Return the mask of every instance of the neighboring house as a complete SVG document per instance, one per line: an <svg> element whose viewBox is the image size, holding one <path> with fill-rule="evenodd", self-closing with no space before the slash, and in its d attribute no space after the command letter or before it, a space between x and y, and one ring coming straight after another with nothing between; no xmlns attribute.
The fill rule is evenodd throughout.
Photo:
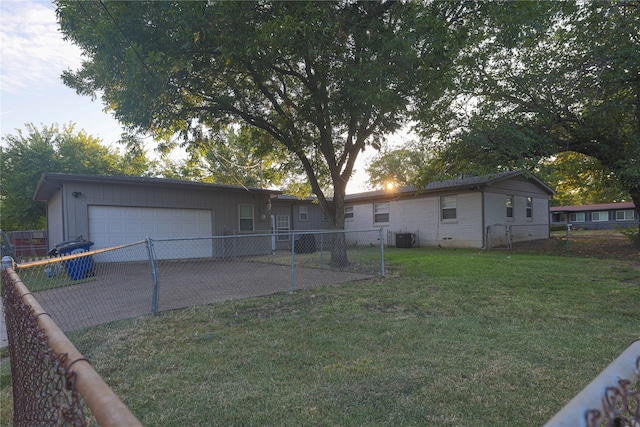
<svg viewBox="0 0 640 427"><path fill-rule="evenodd" d="M550 221L551 225L570 225L572 229L609 229L619 227L621 228L633 226L637 227L639 222L639 218L633 202L598 204L575 206L562 206L550 208Z"/></svg>
<svg viewBox="0 0 640 427"><path fill-rule="evenodd" d="M92 241L95 249L130 243L148 237L155 239L199 237L270 232L270 198L280 191L201 183L171 179L123 176L104 176L46 173L41 176L34 195L34 200L47 203L48 240L50 248L61 242L81 238ZM204 255L216 255L224 249L209 247Z"/></svg>
<svg viewBox="0 0 640 427"><path fill-rule="evenodd" d="M479 177L475 176L432 183L420 189L405 187L393 190L383 190L347 195L345 202L345 229L366 229L382 227L388 232L384 233L387 245L404 247L419 246L432 246L470 248L484 248L506 245L512 242L549 238L549 198L555 192L532 174L524 171L514 171Z"/></svg>

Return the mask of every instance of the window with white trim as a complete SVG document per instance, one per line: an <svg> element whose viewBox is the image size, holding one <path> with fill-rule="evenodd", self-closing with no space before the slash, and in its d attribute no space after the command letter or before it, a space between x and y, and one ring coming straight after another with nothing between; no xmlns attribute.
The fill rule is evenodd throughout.
<svg viewBox="0 0 640 427"><path fill-rule="evenodd" d="M374 224L383 223L389 223L389 205L388 201L383 203L374 203Z"/></svg>
<svg viewBox="0 0 640 427"><path fill-rule="evenodd" d="M570 213L569 217L569 221L572 222L585 222L585 213L583 212L578 212L574 213Z"/></svg>
<svg viewBox="0 0 640 427"><path fill-rule="evenodd" d="M451 196L441 196L440 199L441 216L441 220L453 220L457 218L457 198L456 194Z"/></svg>
<svg viewBox="0 0 640 427"><path fill-rule="evenodd" d="M622 211L616 211L616 220L621 221L630 221L634 220L634 211L632 210L626 210Z"/></svg>
<svg viewBox="0 0 640 427"><path fill-rule="evenodd" d="M304 222L309 221L308 208L307 206L299 206L299 211L298 209L299 217L299 221Z"/></svg>
<svg viewBox="0 0 640 427"><path fill-rule="evenodd" d="M532 219L533 215L533 198L531 197L527 197L526 200L526 218L528 219Z"/></svg>
<svg viewBox="0 0 640 427"><path fill-rule="evenodd" d="M507 219L513 219L514 217L514 196L512 195L507 195L505 200L506 206L506 215Z"/></svg>
<svg viewBox="0 0 640 427"><path fill-rule="evenodd" d="M599 211L597 212L592 212L592 220L593 222L597 222L608 221L609 219L609 212L607 211Z"/></svg>
<svg viewBox="0 0 640 427"><path fill-rule="evenodd" d="M354 217L354 206L345 206L344 209L344 219L347 220L352 220Z"/></svg>
<svg viewBox="0 0 640 427"><path fill-rule="evenodd" d="M288 215L276 215L276 232L278 241L290 241L290 223Z"/></svg>
<svg viewBox="0 0 640 427"><path fill-rule="evenodd" d="M239 205L239 231L254 231L254 205Z"/></svg>

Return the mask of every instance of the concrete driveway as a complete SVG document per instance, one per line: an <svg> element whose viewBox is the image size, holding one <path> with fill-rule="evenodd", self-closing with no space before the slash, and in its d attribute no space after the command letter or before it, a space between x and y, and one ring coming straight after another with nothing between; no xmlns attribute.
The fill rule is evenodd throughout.
<svg viewBox="0 0 640 427"><path fill-rule="evenodd" d="M67 332L109 322L150 314L152 309L153 293L152 279L149 264L145 263L107 263L97 265L95 280L89 282L33 293L38 301L63 331ZM159 292L157 310L161 311L184 308L227 300L267 295L291 290L292 275L291 266L241 260L159 261L158 268ZM294 276L295 290L368 279L374 276L364 274L296 267ZM0 338L0 345L6 345L6 332L4 328ZM4 327L4 315L1 322Z"/></svg>

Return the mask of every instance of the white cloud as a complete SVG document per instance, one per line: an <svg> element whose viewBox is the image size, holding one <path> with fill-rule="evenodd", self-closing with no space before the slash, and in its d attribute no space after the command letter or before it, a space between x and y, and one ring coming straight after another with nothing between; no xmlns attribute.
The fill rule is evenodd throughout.
<svg viewBox="0 0 640 427"><path fill-rule="evenodd" d="M64 69L77 69L81 63L81 50L70 43L63 40L56 19L54 7L50 2L16 1L10 1L2 0L0 4L0 64L1 70L0 87L3 91L12 92L25 88L45 85L60 81L60 75Z"/></svg>

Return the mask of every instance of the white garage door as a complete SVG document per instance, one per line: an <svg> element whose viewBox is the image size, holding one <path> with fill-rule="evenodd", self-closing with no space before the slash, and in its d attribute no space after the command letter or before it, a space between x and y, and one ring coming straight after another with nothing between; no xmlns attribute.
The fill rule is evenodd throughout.
<svg viewBox="0 0 640 427"><path fill-rule="evenodd" d="M154 239L205 237L212 235L212 212L209 210L103 206L89 206L89 239L95 243L92 249L112 247L143 240L147 237ZM212 255L212 241L208 240L161 242L154 246L159 259L177 258L208 257ZM146 255L134 255L136 259Z"/></svg>

